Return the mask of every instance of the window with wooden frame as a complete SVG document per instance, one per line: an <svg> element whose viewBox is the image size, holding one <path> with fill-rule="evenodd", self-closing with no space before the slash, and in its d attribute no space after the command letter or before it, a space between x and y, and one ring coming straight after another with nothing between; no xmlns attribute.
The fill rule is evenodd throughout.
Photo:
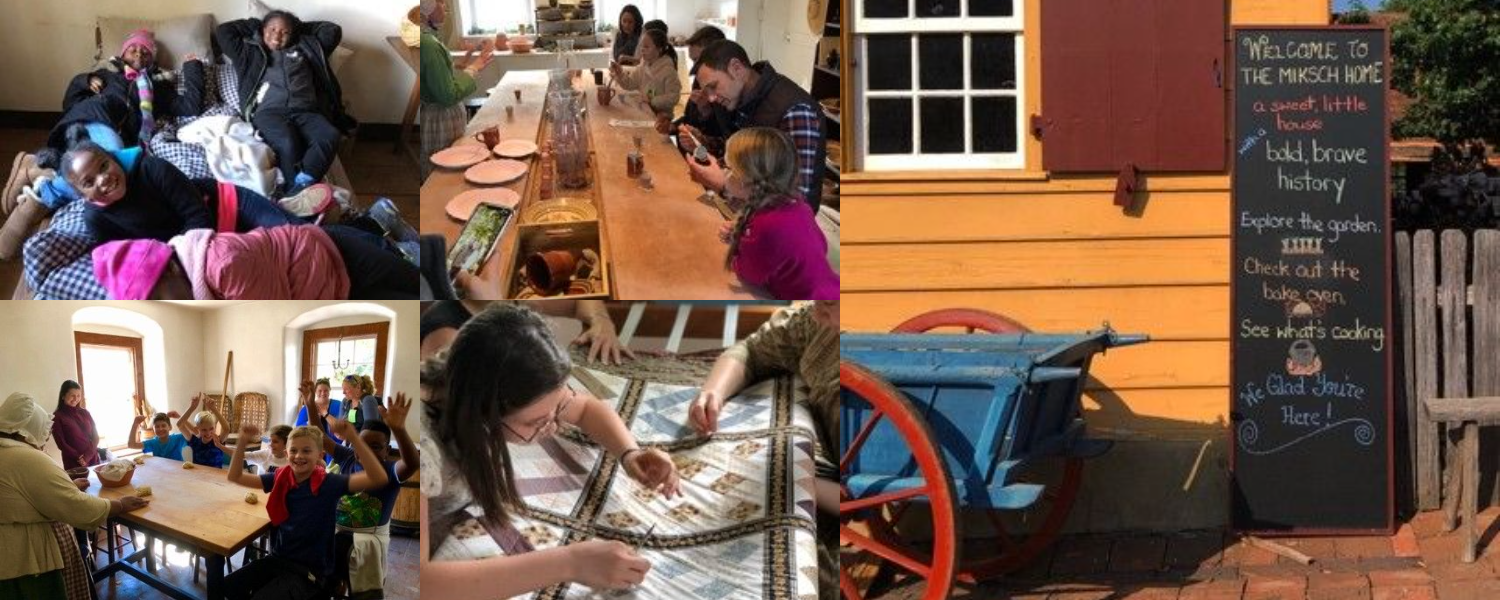
<svg viewBox="0 0 1500 600"><path fill-rule="evenodd" d="M75 357L78 370L78 381L85 393L85 404L94 418L101 446L117 450L127 445L130 426L136 415L134 397L145 403L144 370L141 338L74 331Z"/></svg>
<svg viewBox="0 0 1500 600"><path fill-rule="evenodd" d="M348 375L369 375L375 384L375 396L382 396L388 345L389 322L374 323L306 330L303 337L302 352L303 361L302 380L329 379L333 395L337 395L342 381Z"/></svg>
<svg viewBox="0 0 1500 600"><path fill-rule="evenodd" d="M1023 145L1024 43L1023 0L854 0L855 93L858 137L857 168L869 171L931 169L1016 169L1024 167Z"/></svg>

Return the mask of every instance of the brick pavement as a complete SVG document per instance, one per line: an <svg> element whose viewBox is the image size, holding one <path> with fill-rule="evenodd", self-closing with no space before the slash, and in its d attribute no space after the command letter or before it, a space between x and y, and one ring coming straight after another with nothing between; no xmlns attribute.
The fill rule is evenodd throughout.
<svg viewBox="0 0 1500 600"><path fill-rule="evenodd" d="M1262 549L1240 543L1236 536L1218 530L1175 533L1093 535L1064 537L1036 563L1001 581L978 584L955 584L952 598L974 600L1137 600L1500 600L1500 508L1490 508L1480 513L1481 556L1474 564L1460 563L1457 533L1443 533L1441 513L1429 512L1417 515L1393 536L1278 538L1274 540L1315 558L1312 565L1303 565ZM916 600L924 590L920 582L899 580L894 589L880 598L892 600Z"/></svg>

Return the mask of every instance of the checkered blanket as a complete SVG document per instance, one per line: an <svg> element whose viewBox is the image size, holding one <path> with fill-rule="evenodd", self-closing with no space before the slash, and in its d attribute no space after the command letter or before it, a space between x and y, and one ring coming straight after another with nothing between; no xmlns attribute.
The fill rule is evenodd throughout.
<svg viewBox="0 0 1500 600"><path fill-rule="evenodd" d="M767 381L747 389L725 404L716 436L702 439L686 424L688 408L698 391L696 387L662 384L577 367L569 385L590 390L623 417L638 442L670 452L681 476L683 497L667 500L625 476L619 463L576 432L566 432L531 446L510 446L519 490L527 505L507 527L492 526L476 518L479 509L471 507L434 553L434 560L469 560L553 548L594 538L617 540L633 545L653 566L641 587L625 592L596 591L577 584L559 584L527 597L536 600L566 598L707 599L816 598L818 581L814 479L814 427L811 415L797 403L798 388L790 378Z"/></svg>
<svg viewBox="0 0 1500 600"><path fill-rule="evenodd" d="M206 65L206 82L205 113L197 117L186 117L169 119L146 144L150 153L171 163L184 173L189 179L212 179L213 175L208 166L204 149L200 146L183 142L178 139L178 131L200 118L214 116L237 116L239 106L237 73L230 65ZM183 83L179 80L179 94Z"/></svg>
<svg viewBox="0 0 1500 600"><path fill-rule="evenodd" d="M23 246L24 275L35 299L107 299L107 293L98 283L94 273L91 252L97 241L90 232L84 220L85 202L73 202L55 213L50 227L31 236Z"/></svg>

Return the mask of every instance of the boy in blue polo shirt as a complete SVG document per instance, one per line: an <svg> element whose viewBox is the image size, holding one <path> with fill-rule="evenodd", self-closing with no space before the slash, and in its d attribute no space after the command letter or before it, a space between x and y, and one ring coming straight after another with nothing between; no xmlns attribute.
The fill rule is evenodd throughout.
<svg viewBox="0 0 1500 600"><path fill-rule="evenodd" d="M148 439L143 442L139 440L141 425L145 419L144 415L136 416L131 428L128 444L131 449L143 450L155 456L181 461L183 460L182 450L187 446L186 440L181 433L172 433L171 422L171 415L164 413L156 413L152 418L152 425L155 437Z"/></svg>
<svg viewBox="0 0 1500 600"><path fill-rule="evenodd" d="M257 427L247 424L242 427L228 473L228 481L269 492L265 507L273 525L271 555L237 570L224 581L228 599L247 599L255 596L293 599L329 597L333 579L335 518L338 505L342 495L380 489L388 483L388 474L374 453L355 432L347 421L333 420L327 424L333 432L352 442L359 462L364 471L350 475L327 473L323 465L323 432L315 426L298 427L291 432L287 446L289 464L270 473L255 475L243 473L245 447L249 439L261 436Z"/></svg>

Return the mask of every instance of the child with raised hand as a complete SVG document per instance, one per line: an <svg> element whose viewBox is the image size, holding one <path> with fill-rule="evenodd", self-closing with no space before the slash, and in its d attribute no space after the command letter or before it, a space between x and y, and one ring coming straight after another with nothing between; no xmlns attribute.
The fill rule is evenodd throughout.
<svg viewBox="0 0 1500 600"><path fill-rule="evenodd" d="M346 577L350 583L349 593L351 598L382 597L386 560L389 548L389 525L393 508L400 489L400 482L416 475L420 464L420 452L406 430L406 421L411 404L404 393L398 393L394 399L386 399L391 408L375 404L378 415L372 415L358 435L372 450L384 468L389 480L384 487L362 493L346 495L339 503L336 522L337 526L336 579L342 582ZM324 438L324 451L333 457L330 472L353 474L363 470L354 451ZM390 461L389 445L393 438L401 449L401 460Z"/></svg>
<svg viewBox="0 0 1500 600"><path fill-rule="evenodd" d="M218 412L213 402L207 402L207 411L196 411L202 400L201 395L195 395L188 410L177 424L187 439L188 447L193 450L193 464L220 468L224 465L230 449L221 442L219 430L219 423L228 423Z"/></svg>
<svg viewBox="0 0 1500 600"><path fill-rule="evenodd" d="M389 484L388 474L374 453L346 421L332 421L328 426L350 440L362 471L348 475L329 473L323 466L323 432L312 426L296 427L289 435L287 449L290 464L271 473L256 475L244 473L242 468L247 440L260 435L259 429L250 423L242 426L227 475L229 481L270 493L265 507L273 525L271 555L251 563L224 579L229 599L248 599L261 592L277 597L317 597L330 595L333 580L335 519L339 501L346 494L377 490Z"/></svg>
<svg viewBox="0 0 1500 600"><path fill-rule="evenodd" d="M152 418L152 428L156 437L148 439L143 442L139 440L142 424L146 418L143 414L136 416L131 428L128 444L130 448L144 451L158 457L163 457L179 461L183 460L183 448L187 447L187 441L183 434L172 432L170 415L166 413L156 413Z"/></svg>
<svg viewBox="0 0 1500 600"><path fill-rule="evenodd" d="M287 466L289 459L286 449L288 437L293 428L289 425L282 424L271 427L269 434L270 442L258 450L248 452L245 459L258 466L258 472L267 473L276 468Z"/></svg>

